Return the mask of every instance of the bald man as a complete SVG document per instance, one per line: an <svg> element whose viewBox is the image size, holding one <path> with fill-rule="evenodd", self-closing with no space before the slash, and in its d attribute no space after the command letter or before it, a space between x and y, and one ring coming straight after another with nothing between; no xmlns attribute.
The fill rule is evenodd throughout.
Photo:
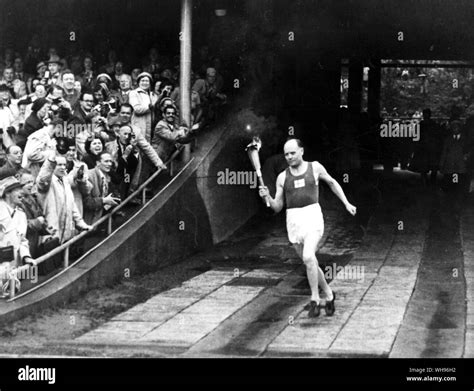
<svg viewBox="0 0 474 391"><path fill-rule="evenodd" d="M311 291L311 299L308 317L318 317L320 312L319 284L326 296L325 312L329 317L335 313L335 295L330 288L318 263L316 256L316 251L324 231L324 221L319 202L319 180L325 181L336 195L343 203L347 211L352 215L356 215L356 207L349 203L341 187L335 179L331 177L323 166L316 161L310 162L303 160L304 149L300 139L289 139L284 146L284 155L289 167L277 176L275 198L271 197L266 186L259 186L259 195L263 198L268 200L272 209L277 213L281 211L286 201L286 220L289 241L293 244L298 255L304 262Z"/></svg>

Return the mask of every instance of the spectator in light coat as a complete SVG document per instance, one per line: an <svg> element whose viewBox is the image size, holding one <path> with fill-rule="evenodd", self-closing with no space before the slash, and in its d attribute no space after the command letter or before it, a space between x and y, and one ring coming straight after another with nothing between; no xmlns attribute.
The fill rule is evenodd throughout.
<svg viewBox="0 0 474 391"><path fill-rule="evenodd" d="M155 93L151 89L152 78L150 74L146 72L143 72L137 77L138 87L129 93L129 102L133 108L132 124L140 129L142 136L146 137L144 138L150 143L152 126L154 125L154 120L153 116L155 104L156 104L158 99Z"/></svg>
<svg viewBox="0 0 474 391"><path fill-rule="evenodd" d="M43 163L48 155L50 151L55 151L56 147L56 139L53 137L56 131L58 134L62 134L62 123L59 119L55 121L32 133L27 139L23 155L22 167L29 170L35 177L37 176Z"/></svg>

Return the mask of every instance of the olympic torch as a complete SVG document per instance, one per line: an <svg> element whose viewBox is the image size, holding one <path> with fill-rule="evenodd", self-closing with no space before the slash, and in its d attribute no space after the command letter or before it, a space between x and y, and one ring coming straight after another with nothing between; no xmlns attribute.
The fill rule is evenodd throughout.
<svg viewBox="0 0 474 391"><path fill-rule="evenodd" d="M245 150L247 151L250 160L253 167L256 172L258 180L260 186L265 186L262 176L261 170L261 166L259 156L259 151L261 147L262 143L259 137L255 136L250 144L248 144ZM271 206L267 196L265 200L267 208Z"/></svg>

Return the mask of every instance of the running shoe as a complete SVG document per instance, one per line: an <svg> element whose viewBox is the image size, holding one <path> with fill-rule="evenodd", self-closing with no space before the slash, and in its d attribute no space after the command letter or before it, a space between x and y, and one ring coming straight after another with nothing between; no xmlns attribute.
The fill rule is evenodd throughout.
<svg viewBox="0 0 474 391"><path fill-rule="evenodd" d="M311 301L310 303L310 307L308 313L308 317L311 318L318 317L320 314L320 310L319 306L316 301Z"/></svg>
<svg viewBox="0 0 474 391"><path fill-rule="evenodd" d="M331 316L334 314L335 310L335 303L336 295L334 291L333 294L333 300L330 301L326 300L325 307L325 311L327 316Z"/></svg>

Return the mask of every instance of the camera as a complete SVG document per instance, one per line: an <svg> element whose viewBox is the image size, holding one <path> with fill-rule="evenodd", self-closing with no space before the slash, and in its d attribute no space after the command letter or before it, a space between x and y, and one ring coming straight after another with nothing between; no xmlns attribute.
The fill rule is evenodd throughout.
<svg viewBox="0 0 474 391"><path fill-rule="evenodd" d="M110 100L100 103L95 106L94 106L92 110L98 112L100 116L105 117L105 118L111 113L115 113L117 108L117 103L114 99L110 99Z"/></svg>
<svg viewBox="0 0 474 391"><path fill-rule="evenodd" d="M97 104L93 109L93 111L98 112L101 117L107 117L107 116L111 110L111 108L108 103L104 102Z"/></svg>
<svg viewBox="0 0 474 391"><path fill-rule="evenodd" d="M135 138L135 134L131 133L127 136L127 144L130 144L133 138L134 140Z"/></svg>
<svg viewBox="0 0 474 391"><path fill-rule="evenodd" d="M102 126L107 128L107 125L105 119L101 117L102 118L98 118L96 124L98 126Z"/></svg>
<svg viewBox="0 0 474 391"><path fill-rule="evenodd" d="M51 75L49 70L46 70L43 77L40 81L40 84L47 86L51 83L50 82Z"/></svg>
<svg viewBox="0 0 474 391"><path fill-rule="evenodd" d="M58 117L65 121L68 120L71 114L70 109L62 103L64 102L63 98L58 97L53 99L48 114L50 118L57 117Z"/></svg>

